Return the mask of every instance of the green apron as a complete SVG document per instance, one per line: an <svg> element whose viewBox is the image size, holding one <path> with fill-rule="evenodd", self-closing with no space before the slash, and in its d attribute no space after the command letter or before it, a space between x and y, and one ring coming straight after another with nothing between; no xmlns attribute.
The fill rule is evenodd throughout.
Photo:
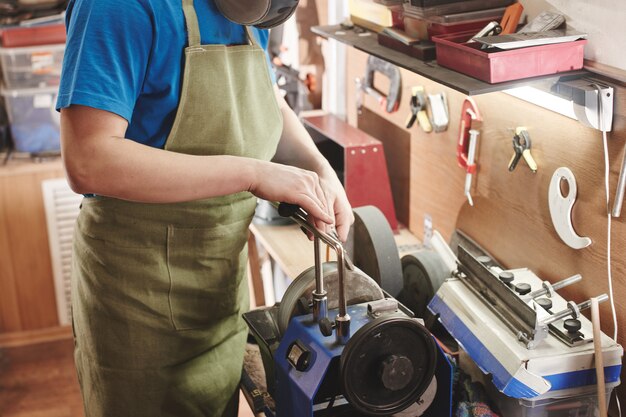
<svg viewBox="0 0 626 417"><path fill-rule="evenodd" d="M171 204L143 204L102 197L84 198L76 229L72 281L72 300L76 363L87 417L152 417L165 416L188 417L235 417L237 413L238 389L247 331L240 315L249 307L246 272L248 227L254 212L256 200L248 191L200 201ZM181 97L176 118L165 146L165 150L196 155L232 155L268 160L274 155L282 129L282 118L274 96L265 53L246 28L250 45L201 45L199 27L192 0L182 0L190 45L185 50L185 64Z"/></svg>

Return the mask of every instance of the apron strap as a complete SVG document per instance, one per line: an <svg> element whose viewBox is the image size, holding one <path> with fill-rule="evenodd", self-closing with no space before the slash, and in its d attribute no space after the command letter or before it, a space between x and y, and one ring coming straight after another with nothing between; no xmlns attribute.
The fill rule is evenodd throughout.
<svg viewBox="0 0 626 417"><path fill-rule="evenodd" d="M194 4L194 0L182 0L184 16L185 16L186 26L188 37L188 47L196 46L200 46L201 42L200 32L197 15L195 11Z"/></svg>

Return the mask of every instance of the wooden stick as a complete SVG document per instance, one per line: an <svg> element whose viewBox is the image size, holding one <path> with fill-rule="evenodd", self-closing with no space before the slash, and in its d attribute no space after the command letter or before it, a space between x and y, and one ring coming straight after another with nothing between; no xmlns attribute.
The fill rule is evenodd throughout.
<svg viewBox="0 0 626 417"><path fill-rule="evenodd" d="M600 417L607 417L607 409L606 398L605 381L603 360L601 336L599 305L597 298L593 297L591 300L591 312L593 331L593 336L595 356L595 363L597 382L598 408Z"/></svg>

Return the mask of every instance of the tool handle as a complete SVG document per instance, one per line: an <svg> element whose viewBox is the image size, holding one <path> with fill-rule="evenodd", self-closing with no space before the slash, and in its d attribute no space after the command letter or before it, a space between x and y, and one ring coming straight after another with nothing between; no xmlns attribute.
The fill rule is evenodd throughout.
<svg viewBox="0 0 626 417"><path fill-rule="evenodd" d="M304 229L337 251L343 251L342 243L336 237L318 229L308 221L306 211L299 206L294 204L281 202L282 203L272 203L277 208L279 215L286 217L290 217Z"/></svg>
<svg viewBox="0 0 626 417"><path fill-rule="evenodd" d="M516 32L522 13L524 9L520 3L514 3L507 7L500 23L500 25L502 28L501 34L508 34Z"/></svg>
<svg viewBox="0 0 626 417"><path fill-rule="evenodd" d="M418 112L417 117L420 127L425 131L423 132L428 133L432 132L433 128L430 122L430 120L426 111L422 110Z"/></svg>

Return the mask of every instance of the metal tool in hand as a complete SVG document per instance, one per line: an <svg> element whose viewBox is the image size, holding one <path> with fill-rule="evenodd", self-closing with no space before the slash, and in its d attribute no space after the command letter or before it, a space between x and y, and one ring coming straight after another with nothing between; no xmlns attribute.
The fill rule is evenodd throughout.
<svg viewBox="0 0 626 417"><path fill-rule="evenodd" d="M350 339L350 317L347 311L347 305L344 284L347 269L353 270L354 266L345 251L341 242L335 233L329 234L319 230L307 220L308 214L296 204L280 203L277 208L281 216L290 217L300 225L302 229L314 236L315 265L315 277L316 287L313 293L313 305L314 319L318 322L322 335L329 336L333 333L331 329L335 329L337 343L344 344ZM333 325L328 318L328 306L323 276L321 251L320 246L322 241L335 250L337 256L339 287L339 312Z"/></svg>
<svg viewBox="0 0 626 417"><path fill-rule="evenodd" d="M532 144L530 136L526 130L522 128L518 128L512 139L514 154L509 162L508 169L512 172L516 167L520 159L523 158L533 173L537 173L537 165L531 153L531 148Z"/></svg>
<svg viewBox="0 0 626 417"><path fill-rule="evenodd" d="M471 196L471 189L472 179L477 167L475 162L476 156L476 147L479 133L478 129L472 127L473 122L481 122L482 118L474 101L469 97L464 100L461 112L461 119L459 133L459 138L457 144L457 163L467 172L465 183L464 193L467 198L470 205L473 206L473 200Z"/></svg>
<svg viewBox="0 0 626 417"><path fill-rule="evenodd" d="M427 106L427 103L424 92L424 87L420 86L412 87L412 95L410 99L410 108L411 112L408 117L406 125L406 129L410 129L414 124L416 120L425 133L430 133L433 129L426 110Z"/></svg>

